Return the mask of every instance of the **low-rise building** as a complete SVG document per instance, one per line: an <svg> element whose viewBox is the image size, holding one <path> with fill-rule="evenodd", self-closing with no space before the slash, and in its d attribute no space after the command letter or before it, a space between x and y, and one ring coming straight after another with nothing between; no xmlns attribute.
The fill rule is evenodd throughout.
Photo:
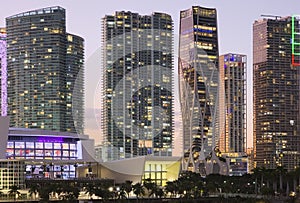
<svg viewBox="0 0 300 203"><path fill-rule="evenodd" d="M142 182L149 179L154 182L158 185L162 186L166 185L166 181L173 181L177 179L179 175L181 166L181 157L158 157L149 155L147 156L143 156L132 158L120 160L98 163L93 163L79 167L77 172L78 178L82 177L99 178L110 179L114 179L116 183L121 183L127 180L133 181L133 183Z"/></svg>
<svg viewBox="0 0 300 203"><path fill-rule="evenodd" d="M16 160L11 160L1 159L0 162L0 189L3 190L7 190L11 188L9 187L16 185L21 189L25 187L25 175L24 177L25 169L25 163L24 161Z"/></svg>

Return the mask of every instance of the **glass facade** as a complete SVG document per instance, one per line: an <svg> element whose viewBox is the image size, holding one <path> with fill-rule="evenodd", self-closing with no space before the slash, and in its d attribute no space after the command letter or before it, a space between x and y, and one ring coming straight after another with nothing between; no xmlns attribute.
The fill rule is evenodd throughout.
<svg viewBox="0 0 300 203"><path fill-rule="evenodd" d="M218 112L218 81L219 83L218 66L219 60L217 18L217 13L216 9L194 6L190 9L186 10L180 12L180 25L179 56L178 67L179 75L179 87L181 110L182 114L183 136L184 164L183 166L184 170L190 170L206 174L204 167L199 168L199 160L204 161L214 150L218 143L219 127Z"/></svg>
<svg viewBox="0 0 300 203"><path fill-rule="evenodd" d="M283 166L288 170L294 170L299 164L300 145L299 118L299 67L293 60L292 53L293 25L296 19L289 17L276 17L272 18L256 20L253 25L253 59L254 107L253 111L254 119L254 130L253 134L254 142L254 167L262 167L274 169L278 166Z"/></svg>
<svg viewBox="0 0 300 203"><path fill-rule="evenodd" d="M14 136L9 136L7 144L7 148L6 155L8 159L32 159L55 160L64 160L77 159L77 140L73 138L49 137L36 137Z"/></svg>
<svg viewBox="0 0 300 203"><path fill-rule="evenodd" d="M26 12L6 18L7 38L7 76L8 114L10 117L10 124L12 127L33 128L53 130L62 132L66 131L83 133L83 70L83 39L66 33L66 27L65 10L60 7L50 7L37 10ZM75 88L74 83L80 71L78 84L81 87ZM75 41L69 40L71 35ZM72 113L72 106L76 107ZM75 124L73 118L75 118Z"/></svg>
<svg viewBox="0 0 300 203"><path fill-rule="evenodd" d="M115 15L108 15L103 18L102 26L103 34L102 42L103 50L103 101L102 124L105 141L108 146L108 160L128 158L143 155L151 154L155 156L172 156L173 116L173 56L172 52L173 44L173 22L170 15L162 13L154 13L148 16L142 16L136 13L126 12L116 12Z"/></svg>

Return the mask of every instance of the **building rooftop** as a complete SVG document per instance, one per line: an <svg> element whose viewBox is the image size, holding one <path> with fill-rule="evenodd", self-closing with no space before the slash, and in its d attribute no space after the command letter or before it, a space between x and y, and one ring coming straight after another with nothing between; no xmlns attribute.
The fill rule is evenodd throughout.
<svg viewBox="0 0 300 203"><path fill-rule="evenodd" d="M7 19L10 19L15 18L28 16L35 15L43 14L54 13L60 10L61 11L65 11L65 9L59 6L55 6L53 7L48 7L40 9L34 10L29 11L17 14L16 14L12 16L7 17Z"/></svg>

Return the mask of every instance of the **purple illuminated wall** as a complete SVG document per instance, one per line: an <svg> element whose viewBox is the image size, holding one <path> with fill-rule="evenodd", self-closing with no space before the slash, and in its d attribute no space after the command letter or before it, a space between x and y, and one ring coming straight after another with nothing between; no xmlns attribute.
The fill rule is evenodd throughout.
<svg viewBox="0 0 300 203"><path fill-rule="evenodd" d="M59 143L63 143L63 138L61 137L46 137L40 136L42 137L37 137L37 141L40 142L52 142Z"/></svg>
<svg viewBox="0 0 300 203"><path fill-rule="evenodd" d="M0 31L0 53L1 71L1 115L3 116L7 116L7 65L6 46L6 33L1 33Z"/></svg>

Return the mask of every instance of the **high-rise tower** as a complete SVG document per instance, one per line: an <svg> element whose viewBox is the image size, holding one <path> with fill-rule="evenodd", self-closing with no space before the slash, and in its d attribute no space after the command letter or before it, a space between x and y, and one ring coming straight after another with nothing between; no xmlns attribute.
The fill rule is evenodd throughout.
<svg viewBox="0 0 300 203"><path fill-rule="evenodd" d="M221 55L219 63L220 65L219 69L220 77L220 109L222 109L220 113L223 113L221 117L225 121L219 121L225 126L220 128L223 130L220 133L219 144L219 148L221 152L231 153L240 152L246 153L246 67L247 59L245 55L228 53L230 54Z"/></svg>
<svg viewBox="0 0 300 203"><path fill-rule="evenodd" d="M183 140L184 160L183 169L198 172L204 175L211 172L217 173L221 171L216 167L211 171L203 165L209 162L212 163L211 160L217 151L219 130L218 105L218 84L219 80L218 67L219 58L218 43L217 14L217 9L194 6L190 9L186 10L180 12L180 28L179 33L180 37L179 44L179 76L180 98L183 126Z"/></svg>
<svg viewBox="0 0 300 203"><path fill-rule="evenodd" d="M102 27L103 65L103 99L102 126L105 140L109 145L108 160L128 158L143 155L151 154L155 156L172 156L173 116L173 56L172 52L173 44L173 22L170 15L163 13L155 13L143 16L136 13L120 11L112 15L106 15L103 19Z"/></svg>
<svg viewBox="0 0 300 203"><path fill-rule="evenodd" d="M300 30L299 21L296 17L281 17L275 16L255 21L253 25L253 72L254 94L254 153L255 167L275 168L278 166L284 166L287 170L292 170L299 164L300 158L299 105L299 55L300 39L299 34Z"/></svg>
<svg viewBox="0 0 300 203"><path fill-rule="evenodd" d="M83 118L84 112L84 40L80 37L73 34L66 33L66 37L67 41L66 46L67 46L66 55L66 90L65 94L66 104L66 115L69 119L65 119L65 125L66 131L72 131L76 130L76 133L83 134L84 124L84 116Z"/></svg>
<svg viewBox="0 0 300 203"><path fill-rule="evenodd" d="M83 133L83 114L74 116L73 112L83 112L83 102L81 102L83 97L83 62L83 39L79 37L67 34L66 29L65 9L58 7L50 7L26 12L12 16L6 18L7 40L7 75L8 114L10 117L10 125L14 127L35 128L59 131L79 132ZM70 110L74 105L74 101L81 103L75 107L79 109ZM75 81L77 80L80 87L76 88ZM74 41L70 41L70 36L73 36Z"/></svg>
<svg viewBox="0 0 300 203"><path fill-rule="evenodd" d="M6 31L4 28L0 28L0 55L1 81L1 116L7 116L7 45L6 40L7 34L6 36Z"/></svg>

